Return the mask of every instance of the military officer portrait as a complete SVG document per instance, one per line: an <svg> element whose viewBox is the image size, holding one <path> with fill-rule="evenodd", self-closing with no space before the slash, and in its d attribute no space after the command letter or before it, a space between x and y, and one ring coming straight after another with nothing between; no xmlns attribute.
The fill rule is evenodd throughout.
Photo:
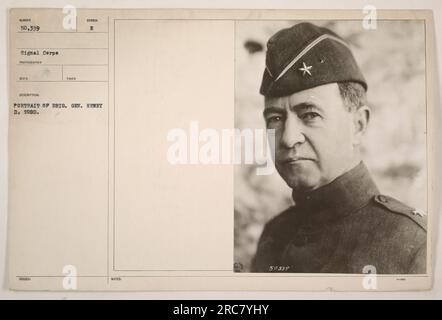
<svg viewBox="0 0 442 320"><path fill-rule="evenodd" d="M400 127L401 117L413 119L411 111L404 110L408 105L387 105L371 106L368 94L376 96L363 71L377 66L374 62L382 63L381 54L397 54L393 51L378 54L377 61L368 55L363 69L353 53L354 48L363 51L330 28L309 22L301 22L276 30L262 46L263 63L260 70L259 85L260 105L252 110L260 114L266 129L274 129L274 162L277 173L290 191L290 202L279 202L278 213L274 209L270 198L258 209L248 213L251 220L260 211L262 228L249 226L243 230L254 230L255 241L249 248L249 272L336 273L364 274L367 267L378 274L425 274L427 270L427 211L416 208L406 199L397 199L379 186L365 159L375 168L379 179L388 190L399 191L406 197L407 188L416 188L417 183L425 184L425 164L421 166L423 145L401 146L417 139L408 132L382 130L390 125ZM404 153L399 149L418 147L422 155L399 158ZM259 42L248 38L245 46L248 55L259 49ZM264 180L256 181L254 190L273 192ZM389 157L385 162L382 153L376 153L385 142L389 145ZM241 207L235 203L235 220L244 223ZM395 74L402 74L397 70L405 65L400 59L397 66L384 65ZM265 198L255 194L257 200L250 200L250 207ZM416 102L416 108L425 114L425 107ZM410 86L416 85L423 78L421 73ZM389 90L388 96L400 96L400 92ZM374 88L381 88L380 83L374 83ZM385 82L385 86L393 87L393 83ZM423 63L418 55L416 64ZM416 135L425 136L418 129ZM372 152L365 147L366 142L371 148ZM395 158L394 147L399 148ZM405 133L406 138L396 138ZM377 131L370 136L370 129ZM392 138L384 132L392 132ZM408 91L405 96L416 93ZM382 116L394 114L386 119ZM235 257L235 261L245 261Z"/></svg>

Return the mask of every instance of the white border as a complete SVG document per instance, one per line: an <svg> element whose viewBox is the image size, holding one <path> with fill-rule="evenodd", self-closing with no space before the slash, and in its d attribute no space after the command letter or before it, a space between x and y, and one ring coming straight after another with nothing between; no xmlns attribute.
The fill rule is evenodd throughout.
<svg viewBox="0 0 442 320"><path fill-rule="evenodd" d="M7 28L8 22L7 15L9 7L62 7L67 4L85 8L227 8L232 9L239 8L262 9L361 9L368 2L355 0L336 0L331 3L326 1L314 0L298 1L291 3L281 0L266 1L262 0L225 1L167 0L152 0L148 2L134 0L70 1L49 0L43 1L15 1L7 0L1 2L0 9L1 30L0 35L0 54L1 58L0 71L1 104L0 113L0 178L0 276L1 282L0 299L59 299L63 298L74 299L84 299L103 298L116 299L120 298L151 299L303 299L307 298L322 299L341 299L345 298L358 299L442 299L442 264L439 258L442 253L440 239L436 236L442 232L440 205L440 199L435 203L433 208L435 215L433 222L433 261L434 281L432 290L423 292L355 292L349 293L335 292L184 292L102 293L48 292L12 292L7 289L6 261L7 199L7 126L8 122L7 105ZM433 83L434 103L433 136L435 149L442 137L441 120L441 101L439 93L440 83L438 74L442 74L438 56L442 39L442 33L436 30L442 30L442 2L438 0L423 0L419 1L399 0L380 1L376 0L368 3L380 9L433 9L434 18L435 42ZM440 194L442 178L442 171L433 173L434 194ZM436 159L442 158L441 147L434 150Z"/></svg>

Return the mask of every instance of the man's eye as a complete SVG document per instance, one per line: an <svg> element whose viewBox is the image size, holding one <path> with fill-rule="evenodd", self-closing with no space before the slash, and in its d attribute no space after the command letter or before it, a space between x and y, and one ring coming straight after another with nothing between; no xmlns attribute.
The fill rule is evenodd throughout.
<svg viewBox="0 0 442 320"><path fill-rule="evenodd" d="M314 112L307 112L301 115L300 116L300 117L302 120L309 121L314 119L321 116L318 113Z"/></svg>
<svg viewBox="0 0 442 320"><path fill-rule="evenodd" d="M280 116L270 116L272 117L268 117L267 120L267 124L273 124L281 121L282 119L282 117Z"/></svg>

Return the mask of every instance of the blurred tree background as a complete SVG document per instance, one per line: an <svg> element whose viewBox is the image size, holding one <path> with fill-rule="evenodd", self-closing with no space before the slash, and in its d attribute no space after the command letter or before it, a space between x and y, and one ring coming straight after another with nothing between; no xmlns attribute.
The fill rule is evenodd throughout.
<svg viewBox="0 0 442 320"><path fill-rule="evenodd" d="M425 27L423 21L382 21L377 21L377 30L364 30L361 21L314 21L313 23L329 28L345 39L350 45L368 83L368 101L372 111L369 127L365 138L363 152L364 160L372 174L381 192L392 196L411 206L427 211L426 123L425 60ZM236 165L234 183L235 262L242 264L242 270L247 272L264 224L271 218L294 203L291 198L291 191L276 172L269 176L257 176L254 165ZM280 29L289 27L302 21L238 21L236 25L235 50L235 128L265 128L262 115L263 105L263 98L258 92L265 64L265 51L267 39Z"/></svg>

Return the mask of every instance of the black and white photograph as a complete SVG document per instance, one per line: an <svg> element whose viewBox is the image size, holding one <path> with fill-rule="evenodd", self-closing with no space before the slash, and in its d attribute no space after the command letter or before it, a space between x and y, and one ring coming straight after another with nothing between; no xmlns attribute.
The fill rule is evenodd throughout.
<svg viewBox="0 0 442 320"><path fill-rule="evenodd" d="M424 20L398 20L378 19L373 26L362 20L262 21L237 21L235 27L235 128L260 128L274 131L273 155L276 171L268 175L256 175L256 165L236 165L234 176L234 272L275 273L387 274L427 274L427 237L428 181L426 73L426 26Z"/></svg>
<svg viewBox="0 0 442 320"><path fill-rule="evenodd" d="M276 9L175 9L96 9L67 6L59 8L11 8L8 12L8 225L7 286L10 291L110 292L155 291L286 293L322 292L327 299L349 292L377 292L430 291L437 276L440 198L437 148L439 143L438 90L434 19L432 10L386 10L373 5L357 8L288 10ZM174 310L174 315L205 315L212 313L182 305ZM265 316L266 306L258 303L252 309Z"/></svg>

